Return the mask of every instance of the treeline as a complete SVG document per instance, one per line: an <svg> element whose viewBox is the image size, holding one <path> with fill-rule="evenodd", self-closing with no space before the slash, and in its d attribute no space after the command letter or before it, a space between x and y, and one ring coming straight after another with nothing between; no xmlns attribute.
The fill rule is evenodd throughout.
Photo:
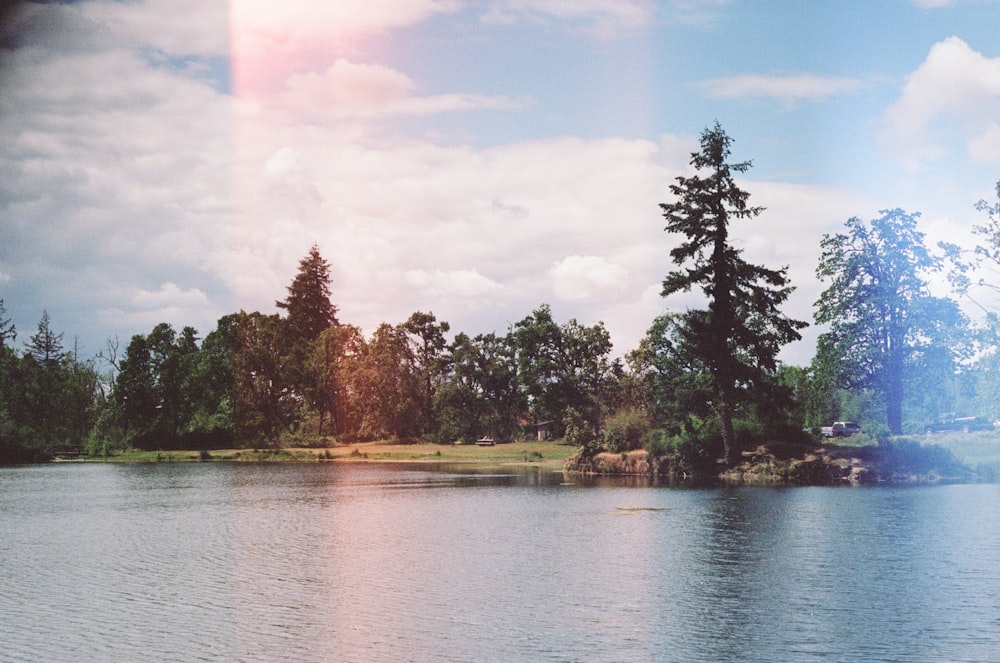
<svg viewBox="0 0 1000 663"><path fill-rule="evenodd" d="M664 278L663 296L696 288L706 296L706 308L669 313L655 319L638 347L616 358L604 323L557 322L545 303L503 332L451 335L450 324L420 310L398 324L383 323L367 337L359 327L340 321L331 294L330 266L314 245L301 261L276 314L238 312L225 316L202 339L193 327L176 330L166 321L122 346L113 338L96 358L83 359L53 331L47 313L21 347L0 299L0 461L39 460L61 453L112 454L124 449L257 447L418 438L446 443L552 435L581 446L585 453L646 447L657 453L673 453L685 463L710 465L723 456L732 463L741 449L768 439L804 440L836 419L858 421L871 434L916 432L944 411L1000 418L1000 374L996 316L990 313L984 325L971 325L953 298L931 296L927 280L949 264L956 295L968 296L973 285L992 286L970 277L975 267L1000 266L1000 204L978 203L988 221L975 229L983 243L970 250L946 244L938 256L925 246L916 214L889 209L873 220L848 219L843 232L823 237L817 274L826 287L817 303L813 321L824 326L814 359L808 367L782 366L776 355L807 323L785 317L779 309L792 289L786 271L747 263L728 238L729 223L763 213L732 180L751 164L728 162L730 139L717 124L702 135L702 150L691 156L697 175L677 178L671 202L661 205L667 231L682 238L669 254L676 268Z"/></svg>

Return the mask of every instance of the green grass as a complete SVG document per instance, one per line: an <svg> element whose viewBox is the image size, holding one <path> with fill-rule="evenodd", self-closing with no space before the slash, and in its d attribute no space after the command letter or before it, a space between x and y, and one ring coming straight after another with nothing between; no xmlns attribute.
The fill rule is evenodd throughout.
<svg viewBox="0 0 1000 663"><path fill-rule="evenodd" d="M978 431L969 433L955 432L943 433L921 436L914 436L921 444L939 446L949 449L958 460L981 473L985 473L995 477L1000 475L1000 431Z"/></svg>
<svg viewBox="0 0 1000 663"><path fill-rule="evenodd" d="M564 460L576 451L576 447L553 441L543 442L518 442L487 447L481 447L474 444L452 445L425 443L400 444L385 442L373 442L332 446L328 448L289 448L277 450L259 449L231 449L202 452L197 450L155 451L132 450L108 457L88 460L112 462L194 462L200 461L267 462L293 461L304 462L332 461L353 462L423 462L495 464L526 463L555 467L561 467Z"/></svg>

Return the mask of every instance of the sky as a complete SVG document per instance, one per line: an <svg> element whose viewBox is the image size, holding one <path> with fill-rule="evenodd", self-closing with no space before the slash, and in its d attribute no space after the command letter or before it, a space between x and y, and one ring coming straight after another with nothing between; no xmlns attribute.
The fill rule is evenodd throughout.
<svg viewBox="0 0 1000 663"><path fill-rule="evenodd" d="M75 2L11 4L0 21L0 296L23 344L46 311L65 345L89 356L164 322L208 334L221 316L241 310L273 313L313 243L331 266L333 299L341 320L371 333L382 321L398 325L416 311L432 312L458 333L501 333L545 302L558 322L605 323L619 355L635 347L657 315L700 305L694 295L659 296L677 238L665 233L659 203L672 201L668 185L692 171L689 162L701 132L718 121L733 140L732 160L754 162L738 183L765 212L730 229L746 260L787 269L795 290L783 310L792 318L810 321L823 284L814 277L823 234L841 232L850 216L871 219L890 207L921 213L920 227L932 248L940 239L972 246L971 226L986 220L973 204L992 198L1000 173L1000 3L993 0L768 1L712 0L238 0L84 0ZM819 328L811 327L780 355L787 363L806 365L812 357Z"/></svg>

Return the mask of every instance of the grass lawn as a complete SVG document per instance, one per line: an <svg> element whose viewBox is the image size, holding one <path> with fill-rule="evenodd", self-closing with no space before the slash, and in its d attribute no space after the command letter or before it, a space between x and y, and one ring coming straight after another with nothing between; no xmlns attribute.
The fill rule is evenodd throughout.
<svg viewBox="0 0 1000 663"><path fill-rule="evenodd" d="M956 460L973 470L983 477L993 479L1000 478L1000 430L965 432L949 432L925 435L909 435L890 437L890 442L899 444L908 443L915 443L925 447L940 447L949 450ZM824 441L824 445L830 447L850 447L879 446L876 438L866 435L855 435L848 438L836 438L832 440Z"/></svg>
<svg viewBox="0 0 1000 663"><path fill-rule="evenodd" d="M202 451L131 451L106 458L110 462L188 462L201 460L222 461L293 461L306 462L329 461L354 462L419 462L485 464L533 464L549 469L561 469L564 460L576 451L575 447L555 441L538 442L530 441L490 446L433 444L429 443L396 444L385 442L372 442L333 446L326 448L286 448L275 451L263 449L231 449L210 451L207 458L202 458Z"/></svg>
<svg viewBox="0 0 1000 663"><path fill-rule="evenodd" d="M961 432L954 432L942 433L920 436L912 436L924 445L938 445L949 449L958 460L973 469L1000 474L1000 431L992 430L965 433Z"/></svg>

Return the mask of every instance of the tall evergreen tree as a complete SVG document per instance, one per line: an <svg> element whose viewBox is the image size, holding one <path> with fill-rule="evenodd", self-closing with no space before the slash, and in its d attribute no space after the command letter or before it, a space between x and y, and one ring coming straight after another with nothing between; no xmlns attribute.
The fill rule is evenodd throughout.
<svg viewBox="0 0 1000 663"><path fill-rule="evenodd" d="M661 204L667 232L684 236L684 240L669 253L677 268L664 279L662 293L664 297L698 287L707 299L707 309L687 310L680 318L681 349L707 368L715 400L713 404L721 424L726 460L731 464L738 458L732 418L740 405L763 395L761 390L775 386L776 357L782 346L801 337L798 331L808 324L784 316L779 309L793 290L787 277L787 267L776 270L748 263L730 241L729 226L732 221L753 219L761 214L764 208L749 205L749 194L735 184L734 175L748 171L752 162L729 163L731 139L718 123L703 132L700 140L701 150L692 154L691 163L699 173L691 177L677 177L670 189L676 201Z"/></svg>
<svg viewBox="0 0 1000 663"><path fill-rule="evenodd" d="M16 339L16 328L11 319L9 318L5 318L6 312L4 304L4 300L0 297L0 347L6 346L8 339L12 342Z"/></svg>
<svg viewBox="0 0 1000 663"><path fill-rule="evenodd" d="M64 351L62 343L63 334L53 332L50 325L50 318L48 312L44 311L39 323L37 332L29 337L29 341L25 345L30 356L34 358L37 363L44 366L52 362L60 362L64 357Z"/></svg>
<svg viewBox="0 0 1000 663"><path fill-rule="evenodd" d="M282 301L277 301L275 305L288 311L288 323L295 338L307 342L315 341L326 328L339 324L336 315L337 309L331 301L330 277L330 264L320 256L318 247L314 244L299 264L299 270L287 290L289 295Z"/></svg>

